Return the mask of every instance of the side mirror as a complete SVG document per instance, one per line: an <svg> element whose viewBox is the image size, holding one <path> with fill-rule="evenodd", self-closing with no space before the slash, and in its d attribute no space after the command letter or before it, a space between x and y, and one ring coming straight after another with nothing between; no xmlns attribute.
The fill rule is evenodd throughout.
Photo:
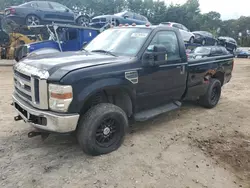
<svg viewBox="0 0 250 188"><path fill-rule="evenodd" d="M142 60L143 66L158 66L164 64L166 64L167 58L167 51L165 46L161 45L149 45L145 53L143 55Z"/></svg>
<svg viewBox="0 0 250 188"><path fill-rule="evenodd" d="M65 9L65 12L69 12L69 9Z"/></svg>
<svg viewBox="0 0 250 188"><path fill-rule="evenodd" d="M130 17L128 15L124 15L124 19L126 19Z"/></svg>

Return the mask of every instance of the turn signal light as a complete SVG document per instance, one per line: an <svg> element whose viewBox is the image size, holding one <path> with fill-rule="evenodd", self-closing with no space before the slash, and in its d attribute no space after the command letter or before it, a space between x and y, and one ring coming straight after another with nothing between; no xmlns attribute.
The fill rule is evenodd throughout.
<svg viewBox="0 0 250 188"><path fill-rule="evenodd" d="M61 93L63 94L56 93L52 93L51 91L50 95L52 98L61 99L71 99L73 97L72 94L73 93Z"/></svg>

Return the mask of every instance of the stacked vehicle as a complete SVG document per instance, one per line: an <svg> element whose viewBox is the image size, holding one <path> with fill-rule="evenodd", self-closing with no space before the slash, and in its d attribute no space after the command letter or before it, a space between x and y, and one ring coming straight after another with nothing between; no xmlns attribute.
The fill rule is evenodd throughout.
<svg viewBox="0 0 250 188"><path fill-rule="evenodd" d="M126 11L112 15L106 15L98 16L93 18L90 24L90 26L96 28L100 28L104 26L105 24L109 23L114 26L117 26L121 24L125 25L126 24L132 25L133 24L140 25L144 25L150 22L148 20L147 18L143 16L132 12Z"/></svg>
<svg viewBox="0 0 250 188"><path fill-rule="evenodd" d="M78 51L82 49L82 48L99 34L100 30L96 29L79 26L60 24L51 24L53 25L30 26L29 28L35 33L42 33L43 35L44 41L33 43L21 45L16 48L15 55L15 59L18 63L22 58L29 56L39 55L47 53L54 53L68 51Z"/></svg>
<svg viewBox="0 0 250 188"><path fill-rule="evenodd" d="M12 6L8 8L5 9L5 19L11 20L15 22L16 24L21 25L25 25L30 26L48 24L54 23L77 24L83 26L88 26L90 19L89 15L85 14L80 14L74 11L63 5L56 2L44 1L32 1L16 6Z"/></svg>

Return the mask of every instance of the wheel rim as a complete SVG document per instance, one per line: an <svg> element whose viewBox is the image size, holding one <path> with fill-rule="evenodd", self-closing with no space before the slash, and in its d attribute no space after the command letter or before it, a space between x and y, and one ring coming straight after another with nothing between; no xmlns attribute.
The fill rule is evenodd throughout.
<svg viewBox="0 0 250 188"><path fill-rule="evenodd" d="M214 104L215 103L218 101L220 95L218 87L214 87L212 90L211 96L211 100Z"/></svg>
<svg viewBox="0 0 250 188"><path fill-rule="evenodd" d="M88 26L88 19L83 17L78 20L79 25L84 26Z"/></svg>
<svg viewBox="0 0 250 188"><path fill-rule="evenodd" d="M103 119L103 120L97 128L95 136L97 144L102 147L109 147L116 142L119 137L120 132L119 123L117 120L111 117Z"/></svg>
<svg viewBox="0 0 250 188"><path fill-rule="evenodd" d="M39 20L36 16L29 16L27 19L27 25L39 25L40 21Z"/></svg>

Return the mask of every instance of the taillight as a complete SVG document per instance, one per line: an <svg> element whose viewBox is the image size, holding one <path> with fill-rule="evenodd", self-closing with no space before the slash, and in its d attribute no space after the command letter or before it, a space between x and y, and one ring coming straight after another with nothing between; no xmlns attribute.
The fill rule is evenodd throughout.
<svg viewBox="0 0 250 188"><path fill-rule="evenodd" d="M5 10L6 14L15 14L16 12L17 11L13 8L10 8Z"/></svg>
<svg viewBox="0 0 250 188"><path fill-rule="evenodd" d="M11 14L15 14L16 12L17 11L13 8L11 8L10 11Z"/></svg>

